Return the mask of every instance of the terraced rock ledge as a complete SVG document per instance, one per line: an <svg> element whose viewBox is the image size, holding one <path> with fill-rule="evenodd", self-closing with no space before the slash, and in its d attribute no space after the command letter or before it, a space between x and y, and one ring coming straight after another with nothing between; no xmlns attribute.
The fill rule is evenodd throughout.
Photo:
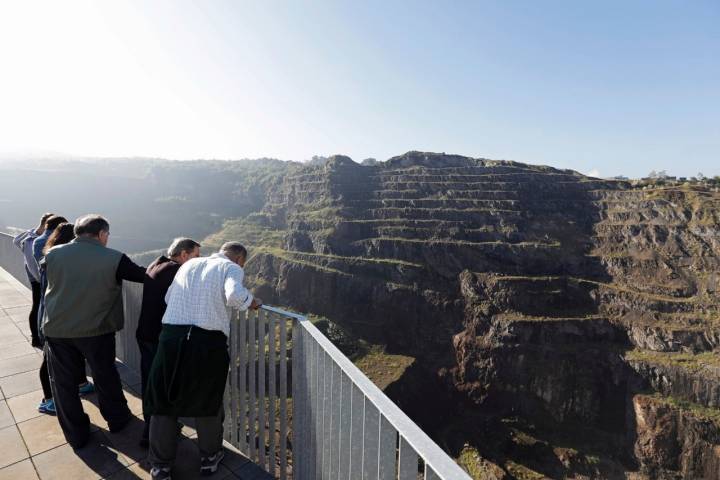
<svg viewBox="0 0 720 480"><path fill-rule="evenodd" d="M380 347L359 363L378 378L387 393L477 478L599 478L720 479L720 298L720 194L697 186L637 190L628 183L591 178L569 170L441 154L413 152L370 166L362 166L343 156L332 157L325 165L293 169L268 187L263 209L227 225L204 243L212 245L237 237L251 246L248 274L261 298L328 318L348 337Z"/></svg>

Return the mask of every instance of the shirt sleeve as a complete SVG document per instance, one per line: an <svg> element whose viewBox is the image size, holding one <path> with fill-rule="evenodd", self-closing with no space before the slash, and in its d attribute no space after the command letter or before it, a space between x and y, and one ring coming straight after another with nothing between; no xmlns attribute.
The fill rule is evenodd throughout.
<svg viewBox="0 0 720 480"><path fill-rule="evenodd" d="M42 250L45 244L41 241L40 242L41 237L40 237L33 239L32 251L33 249L33 255L35 258L38 263L42 258L43 257Z"/></svg>
<svg viewBox="0 0 720 480"><path fill-rule="evenodd" d="M231 265L227 272L224 287L226 300L228 306L238 308L241 310L246 310L251 305L253 298L252 294L243 286L244 274L243 269L237 265Z"/></svg>
<svg viewBox="0 0 720 480"><path fill-rule="evenodd" d="M116 278L119 284L123 280L138 283L144 283L146 272L145 268L137 265L124 254L123 254L116 270Z"/></svg>
<svg viewBox="0 0 720 480"><path fill-rule="evenodd" d="M13 243L18 249L23 250L23 243L24 241L28 236L30 232L26 231L21 233L13 238Z"/></svg>

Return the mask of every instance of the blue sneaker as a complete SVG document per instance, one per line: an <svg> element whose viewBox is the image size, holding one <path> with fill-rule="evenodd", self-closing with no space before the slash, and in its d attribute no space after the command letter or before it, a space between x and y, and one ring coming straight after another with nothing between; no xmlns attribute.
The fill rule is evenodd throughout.
<svg viewBox="0 0 720 480"><path fill-rule="evenodd" d="M81 396L85 396L90 394L94 392L95 390L94 384L90 382L86 382L86 383L80 386L79 387L79 395Z"/></svg>
<svg viewBox="0 0 720 480"><path fill-rule="evenodd" d="M56 409L55 404L53 398L48 400L44 400L39 404L38 408L38 412L45 414L52 415L56 415Z"/></svg>

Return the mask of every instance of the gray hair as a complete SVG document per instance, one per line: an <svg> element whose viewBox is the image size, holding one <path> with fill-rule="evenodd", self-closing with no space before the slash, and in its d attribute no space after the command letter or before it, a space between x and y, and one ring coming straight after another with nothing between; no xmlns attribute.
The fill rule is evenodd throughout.
<svg viewBox="0 0 720 480"><path fill-rule="evenodd" d="M229 258L233 260L241 257L246 258L247 256L247 250L240 242L225 242L221 247L220 252Z"/></svg>
<svg viewBox="0 0 720 480"><path fill-rule="evenodd" d="M174 239L167 251L167 257L175 257L179 255L183 252L193 252L197 248L202 246L194 240L189 238L180 237Z"/></svg>
<svg viewBox="0 0 720 480"><path fill-rule="evenodd" d="M109 231L109 223L105 218L98 214L89 214L76 219L74 226L74 232L76 236L98 236L103 231Z"/></svg>

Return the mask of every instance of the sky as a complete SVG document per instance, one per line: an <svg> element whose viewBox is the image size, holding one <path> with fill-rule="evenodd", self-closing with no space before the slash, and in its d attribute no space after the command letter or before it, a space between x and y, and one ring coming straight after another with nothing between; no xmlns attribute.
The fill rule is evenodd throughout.
<svg viewBox="0 0 720 480"><path fill-rule="evenodd" d="M359 161L370 156L382 160L412 150L433 151L556 166L601 176L642 176L655 169L678 175L720 175L720 2L716 0L671 1L647 0L589 2L567 1L344 1L152 1L32 1L0 0L0 152L58 152L80 156L136 156L178 159L230 159L268 157L302 161L316 155L346 154Z"/></svg>

